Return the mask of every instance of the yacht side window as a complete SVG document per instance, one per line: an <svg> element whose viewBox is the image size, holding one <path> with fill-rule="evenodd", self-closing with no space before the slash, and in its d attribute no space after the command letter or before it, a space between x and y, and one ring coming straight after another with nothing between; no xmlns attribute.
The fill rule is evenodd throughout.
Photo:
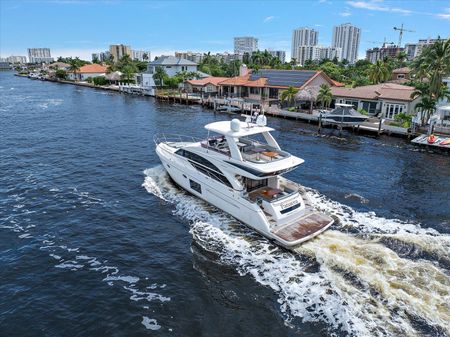
<svg viewBox="0 0 450 337"><path fill-rule="evenodd" d="M199 155L189 151L180 149L176 151L176 155L177 154L186 158L187 158L191 165L200 172L222 183L231 188L233 188L231 184L228 180L216 166L206 159Z"/></svg>

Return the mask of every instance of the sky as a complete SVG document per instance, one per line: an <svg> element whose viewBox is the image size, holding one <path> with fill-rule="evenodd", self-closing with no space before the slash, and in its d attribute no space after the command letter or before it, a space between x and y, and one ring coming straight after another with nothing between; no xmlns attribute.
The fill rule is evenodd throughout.
<svg viewBox="0 0 450 337"><path fill-rule="evenodd" d="M90 60L92 53L107 50L110 44L126 44L137 50L149 50L153 58L160 55L172 55L176 51L212 52L233 52L233 36L253 36L259 38L259 49L285 50L289 60L292 30L301 27L309 27L319 31L319 45L331 45L333 26L345 23L350 23L362 29L359 57L364 58L366 49L378 46L384 41L398 43L399 34L392 27L402 25L413 32L405 32L402 44L430 37L450 37L450 0L420 1L356 0L266 1L141 1L99 0L95 1L75 0L0 0L0 57L15 55L27 56L27 48L49 47L53 57L70 56Z"/></svg>

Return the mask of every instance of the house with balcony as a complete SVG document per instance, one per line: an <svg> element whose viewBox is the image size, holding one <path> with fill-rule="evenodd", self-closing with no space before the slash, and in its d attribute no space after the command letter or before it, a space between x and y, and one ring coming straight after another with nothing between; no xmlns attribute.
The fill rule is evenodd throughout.
<svg viewBox="0 0 450 337"><path fill-rule="evenodd" d="M371 115L391 120L395 119L395 116L400 113L415 114L415 106L420 101L420 97L412 99L411 95L416 88L395 83L381 83L381 84L362 86L353 88L339 87L332 87L331 89L333 96L333 103L339 103L352 104L356 110L363 109Z"/></svg>
<svg viewBox="0 0 450 337"><path fill-rule="evenodd" d="M242 73L238 76L227 79L219 83L219 92L221 96L228 97L239 97L257 103L264 100L270 104L279 102L282 91L287 89L291 86L297 89L301 90L311 86L319 86L323 84L331 86L342 85L331 79L323 71L301 70L288 70L262 69L257 71L250 71Z"/></svg>

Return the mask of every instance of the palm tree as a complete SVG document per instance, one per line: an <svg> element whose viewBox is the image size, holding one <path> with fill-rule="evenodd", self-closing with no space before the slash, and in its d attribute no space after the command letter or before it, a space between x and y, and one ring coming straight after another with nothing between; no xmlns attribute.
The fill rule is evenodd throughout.
<svg viewBox="0 0 450 337"><path fill-rule="evenodd" d="M425 64L423 65L427 70L430 77L430 94L435 98L437 98L441 90L442 82L444 76L450 73L450 38L445 41L437 40L439 41L425 49L419 59Z"/></svg>
<svg viewBox="0 0 450 337"><path fill-rule="evenodd" d="M134 75L137 71L137 67L132 64L128 64L122 67L123 76L127 81L127 83L130 83L131 80Z"/></svg>
<svg viewBox="0 0 450 337"><path fill-rule="evenodd" d="M157 66L153 75L155 82L157 82L157 86L162 87L164 83L163 84L164 78L168 77L167 76L167 74L165 71L161 66Z"/></svg>
<svg viewBox="0 0 450 337"><path fill-rule="evenodd" d="M369 77L370 81L374 84L385 82L389 79L390 75L390 70L388 64L380 60L377 60L376 63L369 67Z"/></svg>
<svg viewBox="0 0 450 337"><path fill-rule="evenodd" d="M420 102L415 106L415 110L422 110L421 120L422 124L426 122L431 114L431 113L435 111L436 98L432 96L430 92L430 88L428 83L419 82L416 86L415 90L411 93L411 98L414 99L421 98ZM449 94L446 86L442 88L442 92L440 96L445 96Z"/></svg>
<svg viewBox="0 0 450 337"><path fill-rule="evenodd" d="M333 95L329 86L325 84L322 84L320 87L319 92L317 97L317 101L321 103L323 107L327 108L331 103Z"/></svg>
<svg viewBox="0 0 450 337"><path fill-rule="evenodd" d="M281 92L281 101L284 102L286 101L287 102L291 104L294 102L295 96L299 90L290 85L287 89Z"/></svg>
<svg viewBox="0 0 450 337"><path fill-rule="evenodd" d="M268 66L269 66L273 57L267 50L263 50L265 51L261 53L262 63L263 65Z"/></svg>
<svg viewBox="0 0 450 337"><path fill-rule="evenodd" d="M400 68L405 66L405 62L407 59L407 55L405 51L401 51L397 54L396 59Z"/></svg>
<svg viewBox="0 0 450 337"><path fill-rule="evenodd" d="M270 67L275 68L275 69L279 67L281 64L281 62L279 58L277 57L273 57L270 62Z"/></svg>
<svg viewBox="0 0 450 337"><path fill-rule="evenodd" d="M428 120L430 116L435 110L436 100L434 99L430 96L423 96L420 101L415 107L416 110L420 110L419 109L423 112L421 116L422 121L421 121L423 125L427 120Z"/></svg>
<svg viewBox="0 0 450 337"><path fill-rule="evenodd" d="M80 67L80 61L78 57L74 59L72 58L71 57L68 61L69 65L70 65L68 70L74 74L74 79L76 82L77 78L76 74Z"/></svg>
<svg viewBox="0 0 450 337"><path fill-rule="evenodd" d="M296 65L297 63L297 59L295 58L291 58L290 65L292 70Z"/></svg>
<svg viewBox="0 0 450 337"><path fill-rule="evenodd" d="M253 64L258 66L262 65L263 58L260 52L258 51L254 52L253 52L251 56L251 60Z"/></svg>

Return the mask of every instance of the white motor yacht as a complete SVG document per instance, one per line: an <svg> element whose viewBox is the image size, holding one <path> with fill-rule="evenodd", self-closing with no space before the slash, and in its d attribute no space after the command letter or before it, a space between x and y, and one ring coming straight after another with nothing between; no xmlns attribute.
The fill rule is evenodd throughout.
<svg viewBox="0 0 450 337"><path fill-rule="evenodd" d="M330 216L320 213L311 206L304 189L298 184L283 177L282 174L294 169L305 161L282 150L271 134L274 130L266 125L266 117L262 115L257 118L256 123L252 123L249 117L245 122L237 120L215 122L204 126L208 131L208 137L202 140L176 135L155 135L156 152L166 170L175 183L192 194L226 212L268 238L285 247L292 247L312 238L326 230L334 221Z"/></svg>

